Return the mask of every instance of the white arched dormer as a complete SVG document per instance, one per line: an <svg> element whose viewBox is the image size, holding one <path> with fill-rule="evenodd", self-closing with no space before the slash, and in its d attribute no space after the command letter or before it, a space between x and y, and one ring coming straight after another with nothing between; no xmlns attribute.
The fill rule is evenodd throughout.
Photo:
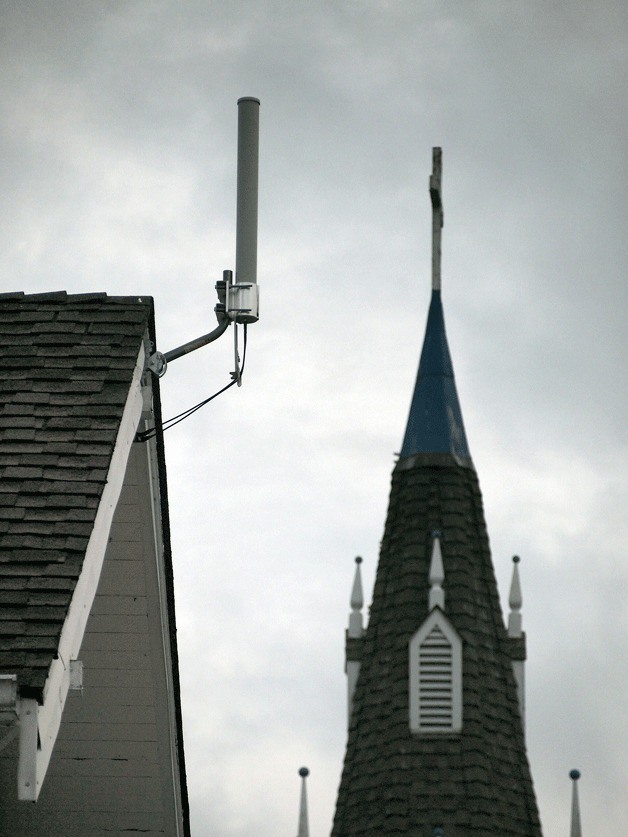
<svg viewBox="0 0 628 837"><path fill-rule="evenodd" d="M434 607L426 619L411 639L409 647L409 722L411 731L420 734L455 734L462 730L462 642L456 631L439 607Z"/></svg>

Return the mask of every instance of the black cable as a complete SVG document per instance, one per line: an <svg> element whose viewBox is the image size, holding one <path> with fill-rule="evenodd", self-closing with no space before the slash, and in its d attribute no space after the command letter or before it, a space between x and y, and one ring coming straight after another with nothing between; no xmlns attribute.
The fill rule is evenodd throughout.
<svg viewBox="0 0 628 837"><path fill-rule="evenodd" d="M162 433L178 424L190 416L238 382L238 377L234 376L232 380L214 394L179 414L168 419L162 423ZM154 437L157 433L156 427L136 434L134 441L139 442L145 442ZM243 375L246 361L247 337L247 324L244 324L243 339L243 355L239 378L241 379Z"/></svg>

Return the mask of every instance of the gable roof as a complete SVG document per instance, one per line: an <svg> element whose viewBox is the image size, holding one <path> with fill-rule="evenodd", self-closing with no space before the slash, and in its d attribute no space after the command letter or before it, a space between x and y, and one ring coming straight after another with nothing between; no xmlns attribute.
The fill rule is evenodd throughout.
<svg viewBox="0 0 628 837"><path fill-rule="evenodd" d="M43 690L90 539L142 343L152 315L152 299L145 297L111 297L104 294L69 295L62 293L27 295L22 293L0 294L0 673L16 674L21 695L42 700Z"/></svg>

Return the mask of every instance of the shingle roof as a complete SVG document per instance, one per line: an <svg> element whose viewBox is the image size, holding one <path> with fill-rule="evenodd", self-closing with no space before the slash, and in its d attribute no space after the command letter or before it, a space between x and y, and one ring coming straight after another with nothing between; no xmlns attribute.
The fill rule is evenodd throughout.
<svg viewBox="0 0 628 837"><path fill-rule="evenodd" d="M70 295L63 293L25 295L21 293L0 295L0 672L17 674L22 695L40 697L80 570L101 495L137 357L152 311L152 299L145 297L113 297L102 294Z"/></svg>
<svg viewBox="0 0 628 837"><path fill-rule="evenodd" d="M536 837L541 831L528 763L510 655L510 642L504 628L490 552L478 480L466 444L443 323L439 292L433 295L422 358L402 455L393 473L390 498L367 631L361 642L361 668L353 699L353 709L332 837L433 836L435 826L444 827L445 836ZM428 615L428 579L433 531L440 530L444 569L445 613L462 640L463 726L460 734L428 735L409 731L409 642ZM454 424L461 433L451 435Z"/></svg>
<svg viewBox="0 0 628 837"><path fill-rule="evenodd" d="M432 835L434 826L444 826L447 837L462 835L538 836L540 831L507 644L492 567L478 481L473 468L442 464L440 458L425 454L410 461L400 462L393 475L388 516L381 551L368 628L366 633L333 834L338 837L385 837L389 835ZM459 735L421 736L410 733L408 721L408 647L411 638L428 614L428 574L433 530L440 529L445 575L446 614L463 641L463 732Z"/></svg>

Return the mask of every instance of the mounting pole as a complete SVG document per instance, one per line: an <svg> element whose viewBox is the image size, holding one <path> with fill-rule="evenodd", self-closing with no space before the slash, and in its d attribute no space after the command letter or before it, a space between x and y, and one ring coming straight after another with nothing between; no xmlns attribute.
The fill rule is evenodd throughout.
<svg viewBox="0 0 628 837"><path fill-rule="evenodd" d="M441 287L441 242L442 228L444 224L444 213L442 199L442 148L433 146L433 170L429 180L429 188L432 207L432 289L440 291Z"/></svg>

